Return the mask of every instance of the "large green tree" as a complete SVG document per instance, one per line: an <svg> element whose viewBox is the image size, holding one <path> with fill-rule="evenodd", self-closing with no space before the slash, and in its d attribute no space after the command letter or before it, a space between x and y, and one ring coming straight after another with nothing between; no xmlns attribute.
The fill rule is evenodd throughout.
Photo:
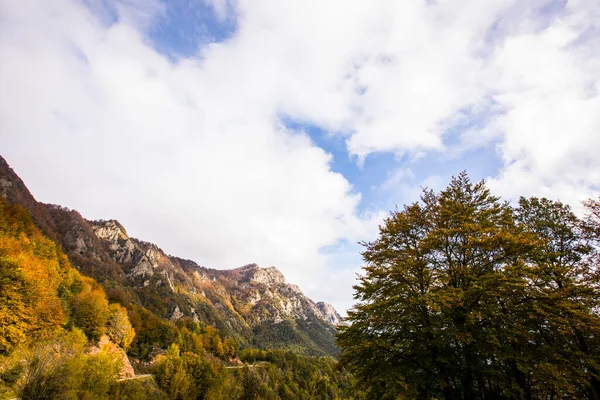
<svg viewBox="0 0 600 400"><path fill-rule="evenodd" d="M483 182L472 184L464 172L452 180L447 188L439 193L425 190L420 201L393 212L380 227L379 237L374 242L364 243L364 273L355 289L358 302L348 314L349 326L343 327L338 339L342 363L355 373L361 386L370 398L518 399L559 398L566 396L596 398L597 366L594 360L600 355L596 346L600 321L597 311L598 290L589 256L593 250L581 229L581 223L565 205L541 199L522 199L519 208L515 209L491 194Z"/></svg>

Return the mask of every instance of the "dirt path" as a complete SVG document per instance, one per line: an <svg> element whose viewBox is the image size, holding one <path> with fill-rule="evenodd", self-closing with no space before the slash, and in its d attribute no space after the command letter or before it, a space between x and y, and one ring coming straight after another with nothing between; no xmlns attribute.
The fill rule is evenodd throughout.
<svg viewBox="0 0 600 400"><path fill-rule="evenodd" d="M125 378L118 379L119 382L122 381L138 379L148 378L153 376L150 374L144 374L142 375L137 375L133 377Z"/></svg>
<svg viewBox="0 0 600 400"><path fill-rule="evenodd" d="M236 366L227 366L223 368L228 369L241 369L247 366L250 368L255 368L258 366L264 365L266 363L262 362L256 362L258 363L251 364L247 364Z"/></svg>

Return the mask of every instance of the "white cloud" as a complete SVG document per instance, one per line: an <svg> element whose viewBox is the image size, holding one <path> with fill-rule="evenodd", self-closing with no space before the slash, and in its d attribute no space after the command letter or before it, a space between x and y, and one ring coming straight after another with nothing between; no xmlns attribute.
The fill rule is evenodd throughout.
<svg viewBox="0 0 600 400"><path fill-rule="evenodd" d="M594 0L569 1L564 11L560 2L503 0L477 1L279 1L273 0L209 1L221 19L235 19L236 31L225 41L204 46L198 55L173 63L152 48L143 34L164 10L159 1L110 1L91 12L81 3L67 0L47 1L24 0L0 3L0 131L3 152L40 199L78 208L91 218L118 217L134 235L156 242L167 250L214 267L232 267L251 261L280 267L290 280L310 289L309 295L347 307L352 288L329 290L330 283L319 278L348 263L323 254L320 249L342 240L372 239L377 216L358 216L360 196L343 176L330 171L330 156L312 143L306 135L282 127L280 117L313 124L346 138L348 150L361 159L376 151L415 155L453 150L444 143L449 128L476 122L478 127L464 130L458 148L478 147L495 140L504 164L499 175L489 181L501 195L544 194L573 202L599 187L600 50L598 28L600 4ZM409 191L417 185L406 176L390 176L388 185L397 184ZM111 11L120 15L117 24L107 24ZM434 175L430 183L439 185Z"/></svg>
<svg viewBox="0 0 600 400"><path fill-rule="evenodd" d="M389 172L387 178L382 185L378 188L381 194L380 197L385 200L394 202L388 205L388 209L396 208L401 210L404 204L411 204L419 201L424 190L430 190L439 191L443 189L447 182L443 182L439 175L430 175L421 180L417 179L413 171L409 168L400 168Z"/></svg>
<svg viewBox="0 0 600 400"><path fill-rule="evenodd" d="M553 194L571 202L587 196L600 186L598 158L600 106L600 38L598 26L600 3L589 0L563 2L541 0L526 2L503 0L484 2L445 1L441 2L407 1L352 2L334 1L314 3L304 1L284 2L265 1L237 2L239 34L224 47L238 56L248 50L254 54L245 58L256 76L262 71L270 78L256 81L266 99L277 99L273 107L279 112L320 126L347 137L348 150L361 159L373 152L415 153L425 151L453 151L488 145L495 140L504 165L498 177L491 177L490 184L504 196L513 197L517 194ZM448 149L443 140L449 129L458 125L467 126L457 149ZM566 193L548 189L554 185L562 186Z"/></svg>
<svg viewBox="0 0 600 400"><path fill-rule="evenodd" d="M224 21L231 17L231 13L232 13L234 9L234 5L232 0L207 0L204 2L211 6L214 11L215 15L220 21Z"/></svg>
<svg viewBox="0 0 600 400"><path fill-rule="evenodd" d="M600 119L600 39L597 32L595 37L586 37L586 31L593 28L592 21L598 21L600 7L577 8L575 3L568 8L569 15L557 21L542 31L508 38L494 56L494 63L499 78L495 83L497 93L496 100L505 110L490 126L502 139L499 146L504 164L501 174L489 182L494 188L511 197L527 194L557 198L577 206L579 202L600 189Z"/></svg>

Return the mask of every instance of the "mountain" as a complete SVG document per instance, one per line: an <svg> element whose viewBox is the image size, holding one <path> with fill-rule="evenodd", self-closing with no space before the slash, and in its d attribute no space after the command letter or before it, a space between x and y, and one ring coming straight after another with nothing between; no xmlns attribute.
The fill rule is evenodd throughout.
<svg viewBox="0 0 600 400"><path fill-rule="evenodd" d="M319 302L315 304L321 312L327 321L336 326L340 324L344 324L342 318L332 305L324 302Z"/></svg>
<svg viewBox="0 0 600 400"><path fill-rule="evenodd" d="M261 348L283 348L309 355L336 355L338 350L334 342L335 326L341 322L340 316L331 305L322 302L316 303L304 295L298 286L288 283L282 273L274 267L263 268L253 263L230 270L216 270L167 254L156 245L129 236L122 224L115 220L90 221L84 218L77 211L36 201L22 181L0 155L0 196L10 203L20 204L30 212L35 223L48 237L60 243L72 263L80 272L95 279L103 286L111 301L119 302L132 310L146 310L163 321L174 323L189 321L215 327L225 335L230 336L240 343ZM139 351L148 358L154 353ZM144 338L143 331L136 339ZM135 354L135 341L131 348Z"/></svg>

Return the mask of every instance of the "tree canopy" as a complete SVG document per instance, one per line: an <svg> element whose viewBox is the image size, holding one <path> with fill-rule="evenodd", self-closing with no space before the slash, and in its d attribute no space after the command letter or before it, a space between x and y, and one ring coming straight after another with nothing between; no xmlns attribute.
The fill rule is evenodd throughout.
<svg viewBox="0 0 600 400"><path fill-rule="evenodd" d="M380 227L378 239L364 244L364 272L355 288L355 297L358 302L348 314L348 326L342 328L337 341L342 348L341 362L354 374L368 398L463 399L505 399L600 398L599 364L600 354L599 277L596 246L598 222L593 213L595 201L586 203L590 213L585 224L564 204L546 199L522 198L516 208L494 196L483 182L473 184L463 172L439 193L424 189L420 201L393 212Z"/></svg>

